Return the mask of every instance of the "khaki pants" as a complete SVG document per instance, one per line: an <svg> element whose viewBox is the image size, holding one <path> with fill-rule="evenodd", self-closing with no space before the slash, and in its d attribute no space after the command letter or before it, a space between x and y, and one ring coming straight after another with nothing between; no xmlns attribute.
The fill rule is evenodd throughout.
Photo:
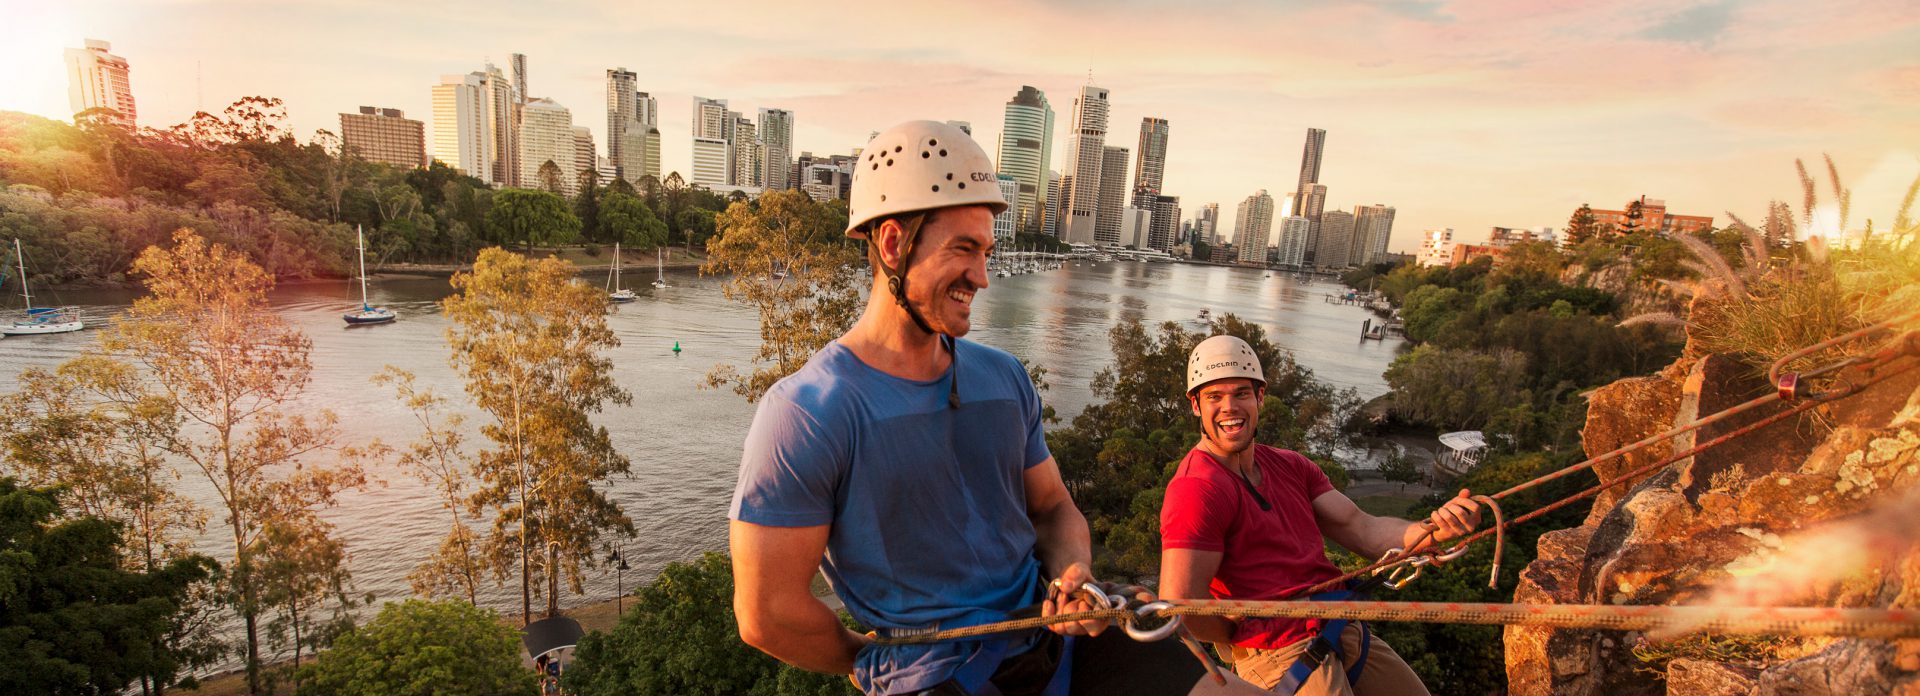
<svg viewBox="0 0 1920 696"><path fill-rule="evenodd" d="M1312 673L1297 693L1303 696L1427 696L1429 692L1408 665L1383 640L1370 636L1370 646L1357 688L1348 684L1346 672L1360 657L1361 628L1357 622L1348 624L1341 637L1342 661L1328 660ZM1282 680L1287 671L1305 651L1312 638L1277 649L1270 650L1235 647L1235 671L1244 679L1263 688L1272 689Z"/></svg>

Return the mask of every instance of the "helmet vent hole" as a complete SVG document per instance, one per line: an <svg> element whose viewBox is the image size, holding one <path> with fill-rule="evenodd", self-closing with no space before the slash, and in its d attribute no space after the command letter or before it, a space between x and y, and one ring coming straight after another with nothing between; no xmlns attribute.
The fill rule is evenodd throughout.
<svg viewBox="0 0 1920 696"><path fill-rule="evenodd" d="M883 193L880 198L881 201L884 202L886 201L886 197Z"/></svg>
<svg viewBox="0 0 1920 696"><path fill-rule="evenodd" d="M931 156L929 152L927 152L923 151L922 155L923 159L927 159Z"/></svg>
<svg viewBox="0 0 1920 696"><path fill-rule="evenodd" d="M937 193L940 189L939 185L934 185L931 187L932 191Z"/></svg>
<svg viewBox="0 0 1920 696"><path fill-rule="evenodd" d="M962 182L958 184L959 189L963 189L965 188L965 184L966 183Z"/></svg>
<svg viewBox="0 0 1920 696"><path fill-rule="evenodd" d="M943 149L942 148L939 152L942 157L944 157L948 156L948 154L947 150Z"/></svg>
<svg viewBox="0 0 1920 696"><path fill-rule="evenodd" d="M877 170L879 167L879 163L874 163L876 164L871 165L872 170Z"/></svg>
<svg viewBox="0 0 1920 696"><path fill-rule="evenodd" d="M946 179L950 181L953 180L954 176L951 172L946 174Z"/></svg>
<svg viewBox="0 0 1920 696"><path fill-rule="evenodd" d="M896 146L892 149L895 153L899 153L902 152L902 146Z"/></svg>
<svg viewBox="0 0 1920 696"><path fill-rule="evenodd" d="M885 164L889 167L893 166L894 162L894 160L890 159L889 158Z"/></svg>
<svg viewBox="0 0 1920 696"><path fill-rule="evenodd" d="M930 139L929 142L929 146L937 146L937 139Z"/></svg>

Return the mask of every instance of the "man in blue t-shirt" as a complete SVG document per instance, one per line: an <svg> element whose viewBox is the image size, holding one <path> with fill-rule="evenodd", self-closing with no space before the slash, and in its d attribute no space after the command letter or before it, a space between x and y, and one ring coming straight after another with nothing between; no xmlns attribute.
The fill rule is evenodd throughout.
<svg viewBox="0 0 1920 696"><path fill-rule="evenodd" d="M1005 352L965 340L974 295L988 286L985 263L993 248L992 217L1005 210L992 163L967 134L948 124L916 120L876 135L855 165L848 235L867 240L875 278L868 304L854 327L766 392L750 430L730 514L736 614L742 639L773 656L807 670L854 675L854 682L871 694L1032 694L1064 684L1062 640L1042 631L983 639L885 647L847 629L808 588L816 567L822 570L852 616L883 634L989 623L1037 602L1045 615L1092 609L1086 601L1043 591L1049 581L1074 589L1091 580L1089 532L1045 444L1039 398L1022 364ZM1099 633L1100 623L1055 624L1064 636Z"/></svg>

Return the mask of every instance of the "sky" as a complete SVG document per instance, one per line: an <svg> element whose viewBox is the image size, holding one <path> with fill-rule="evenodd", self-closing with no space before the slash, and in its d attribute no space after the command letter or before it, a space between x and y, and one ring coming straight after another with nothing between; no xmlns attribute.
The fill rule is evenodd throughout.
<svg viewBox="0 0 1920 696"><path fill-rule="evenodd" d="M165 127L249 95L280 97L303 140L362 105L396 108L431 125L430 89L441 78L527 54L531 96L553 98L592 132L605 155L605 70L625 66L660 103L664 171L689 171L691 96L719 98L750 116L763 106L794 110L796 151L847 153L871 133L910 119L964 120L990 155L996 148L1005 103L1025 84L1044 90L1058 115L1053 167L1062 168L1072 100L1088 81L1111 91L1107 143L1137 150L1139 122L1150 115L1170 121L1164 192L1178 196L1188 219L1205 203L1219 203L1226 227L1237 204L1259 188L1279 197L1294 190L1306 128L1328 130L1320 181L1329 187L1328 210L1382 203L1397 207L1392 250L1417 249L1422 229L1453 227L1456 241L1482 240L1493 226L1561 228L1580 203L1614 209L1641 195L1666 200L1672 213L1761 218L1770 199L1801 205L1794 159L1805 159L1831 201L1821 156L1829 153L1853 193L1851 229L1874 217L1884 229L1920 168L1920 4L1910 0L1732 1L1424 0L1153 0L734 2L390 2L383 0L0 0L0 109L70 118L62 50L96 37L129 61L141 125ZM1816 212L1816 227L1829 232L1836 214L1830 202Z"/></svg>

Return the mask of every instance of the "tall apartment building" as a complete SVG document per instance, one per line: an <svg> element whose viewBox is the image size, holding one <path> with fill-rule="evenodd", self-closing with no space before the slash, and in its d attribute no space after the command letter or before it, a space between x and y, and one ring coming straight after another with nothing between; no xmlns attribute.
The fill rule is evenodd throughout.
<svg viewBox="0 0 1920 696"><path fill-rule="evenodd" d="M402 110L361 106L357 113L340 113L342 148L367 161L409 168L423 167L427 165L424 122L405 118Z"/></svg>
<svg viewBox="0 0 1920 696"><path fill-rule="evenodd" d="M648 148L646 139L648 127L641 119L640 94L637 90L637 74L622 67L607 70L606 100L607 104L607 154L617 176L624 180L633 181L643 175Z"/></svg>
<svg viewBox="0 0 1920 696"><path fill-rule="evenodd" d="M1046 209L1057 193L1051 190L1050 165L1055 115L1042 91L1030 86L1023 86L1004 107L1003 126L999 139L996 158L998 173L1013 177L1018 187L1018 202L1014 205L1017 229L1028 233L1042 232L1046 224Z"/></svg>
<svg viewBox="0 0 1920 696"><path fill-rule="evenodd" d="M1652 231L1665 236L1681 233L1701 234L1713 230L1713 216L1684 215L1668 212L1666 202L1661 199L1652 199L1643 195L1637 199L1641 206L1641 216L1636 224L1638 229ZM1621 210L1592 209L1593 213L1602 230L1608 233L1620 232L1629 225L1628 211L1633 206L1631 202Z"/></svg>
<svg viewBox="0 0 1920 696"><path fill-rule="evenodd" d="M494 150L495 141L490 135L484 74L476 72L463 75L446 75L432 89L433 121L433 158L465 174L494 185L505 184L494 177L491 163L496 157Z"/></svg>
<svg viewBox="0 0 1920 696"><path fill-rule="evenodd" d="M522 181L520 175L523 171L521 145L519 138L525 93L518 90L496 66L487 64L481 74L481 87L486 106L487 137L493 139L490 182L504 186L536 186L530 181ZM514 54L521 70L516 71L518 82L524 82L524 57Z"/></svg>
<svg viewBox="0 0 1920 696"><path fill-rule="evenodd" d="M710 187L727 185L727 172L729 164L729 150L727 140L716 138L694 137L692 141L692 160L690 184L698 184Z"/></svg>
<svg viewBox="0 0 1920 696"><path fill-rule="evenodd" d="M1134 191L1158 194L1162 192L1167 145L1170 129L1168 122L1162 118L1147 117L1142 120L1139 137L1138 154L1134 171Z"/></svg>
<svg viewBox="0 0 1920 696"><path fill-rule="evenodd" d="M1104 146L1100 176L1098 217L1096 217L1095 234L1096 242L1103 245L1120 245L1121 212L1126 206L1126 175L1130 154L1127 148L1115 146Z"/></svg>
<svg viewBox="0 0 1920 696"><path fill-rule="evenodd" d="M110 53L110 42L86 38L82 48L67 48L64 53L69 83L69 101L73 114L77 115L90 109L100 108L111 110L110 121L128 128L136 127L137 109L130 87L130 65L126 59Z"/></svg>
<svg viewBox="0 0 1920 696"><path fill-rule="evenodd" d="M1324 212L1316 231L1321 251L1314 261L1314 265L1324 268L1341 269L1353 264L1351 253L1355 219L1352 213L1338 210Z"/></svg>
<svg viewBox="0 0 1920 696"><path fill-rule="evenodd" d="M636 178L650 176L657 181L662 176L661 149L661 133L658 127L659 110L657 99L645 92L637 92L635 100L636 112L639 120L645 127L644 140L645 153L640 162L641 170Z"/></svg>
<svg viewBox="0 0 1920 696"><path fill-rule="evenodd" d="M1357 206L1355 210L1355 227L1349 261L1353 265L1362 265L1374 263L1384 257L1389 243L1395 211L1393 207L1381 204Z"/></svg>
<svg viewBox="0 0 1920 696"><path fill-rule="evenodd" d="M518 179L521 187L552 190L555 184L542 177L542 171L549 162L559 170L558 193L570 197L576 193L578 171L576 167L575 140L570 111L552 100L543 98L530 101L523 107L519 140L521 151L521 168Z"/></svg>
<svg viewBox="0 0 1920 696"><path fill-rule="evenodd" d="M1163 251L1169 251L1177 244L1186 242L1177 238L1178 234L1177 226L1181 218L1182 213L1177 196L1161 194L1152 196L1150 200L1152 216L1148 237L1147 248Z"/></svg>
<svg viewBox="0 0 1920 696"><path fill-rule="evenodd" d="M1047 171L1047 180L1046 199L1043 205L1042 226L1041 233L1059 240L1064 231L1059 227L1061 205L1062 177L1057 171Z"/></svg>
<svg viewBox="0 0 1920 696"><path fill-rule="evenodd" d="M761 185L770 190L783 190L795 187L790 179L793 162L793 148L794 116L790 110L762 107L758 112L757 134L762 147Z"/></svg>
<svg viewBox="0 0 1920 696"><path fill-rule="evenodd" d="M1061 182L1061 219L1058 224L1059 238L1070 243L1083 244L1096 244L1096 225L1101 203L1101 177L1105 154L1104 142L1109 112L1108 90L1089 85L1082 88L1071 111L1066 163ZM1114 234L1117 239L1117 225Z"/></svg>
<svg viewBox="0 0 1920 696"><path fill-rule="evenodd" d="M1296 200L1296 209L1293 214L1306 218L1312 223L1306 239L1304 254L1305 262L1312 263L1316 260L1319 248L1320 226L1327 195L1327 188L1324 184L1313 183L1306 186L1305 197Z"/></svg>
<svg viewBox="0 0 1920 696"><path fill-rule="evenodd" d="M512 53L509 60L512 77L512 84L515 91L523 102L528 98L529 88L527 57L520 53Z"/></svg>
<svg viewBox="0 0 1920 696"><path fill-rule="evenodd" d="M1265 264L1274 211L1274 200L1264 188L1239 203L1234 229L1233 243L1237 250L1238 262Z"/></svg>
<svg viewBox="0 0 1920 696"><path fill-rule="evenodd" d="M731 131L729 175L729 184L733 186L764 187L764 144L758 139L757 127L753 121L736 112L728 112L735 123Z"/></svg>
<svg viewBox="0 0 1920 696"><path fill-rule="evenodd" d="M1149 210L1131 207L1126 207L1121 210L1118 216L1120 220L1118 245L1130 246L1136 249L1147 249L1149 243L1148 234L1151 227L1153 214Z"/></svg>
<svg viewBox="0 0 1920 696"><path fill-rule="evenodd" d="M1219 212L1219 203L1206 203L1196 215L1195 224L1196 234L1210 245L1218 245L1221 239L1218 222Z"/></svg>
<svg viewBox="0 0 1920 696"><path fill-rule="evenodd" d="M994 235L996 244L1005 248L1014 241L1017 219L1016 204L1018 200L1019 184L1012 176L1005 174L998 174L995 179L1002 197L1008 205L1007 209L996 215L994 219Z"/></svg>
<svg viewBox="0 0 1920 696"><path fill-rule="evenodd" d="M585 126L572 126L572 133L574 160L572 167L567 172L569 176L578 181L583 172L593 172L597 186L608 182L599 180L597 161L598 157L595 143L590 128Z"/></svg>
<svg viewBox="0 0 1920 696"><path fill-rule="evenodd" d="M1302 268L1306 261L1305 254L1308 236L1312 233L1313 222L1304 216L1294 215L1284 219L1281 224L1276 261L1282 265Z"/></svg>
<svg viewBox="0 0 1920 696"><path fill-rule="evenodd" d="M1308 198L1310 185L1319 182L1326 133L1325 129L1308 128L1303 149L1298 183L1294 196L1295 202L1305 202ZM1305 211L1296 209L1295 215Z"/></svg>

